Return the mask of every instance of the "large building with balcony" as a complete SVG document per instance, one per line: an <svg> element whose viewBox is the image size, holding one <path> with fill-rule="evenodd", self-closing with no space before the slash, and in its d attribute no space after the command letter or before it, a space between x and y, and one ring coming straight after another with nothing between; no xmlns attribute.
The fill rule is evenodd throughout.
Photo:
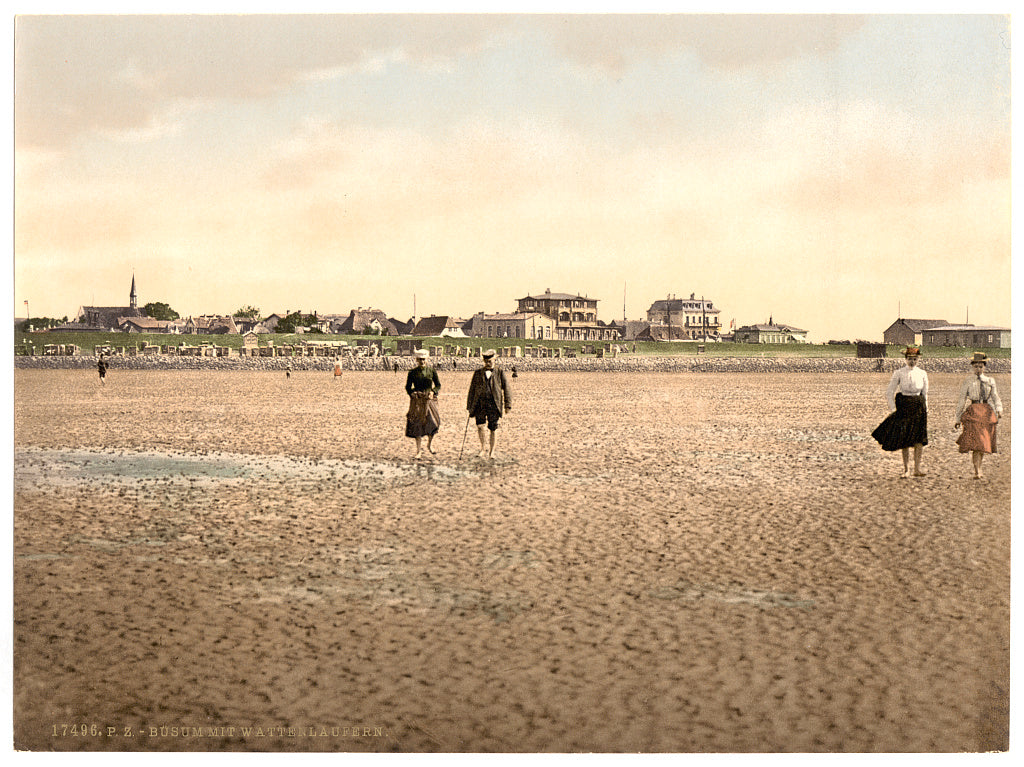
<svg viewBox="0 0 1024 767"><path fill-rule="evenodd" d="M562 293L553 293L548 288L544 294L517 299L518 305L517 313L540 313L555 321L556 338L562 340L617 340L620 334L617 328L600 323L597 316L597 300L582 296Z"/></svg>
<svg viewBox="0 0 1024 767"><path fill-rule="evenodd" d="M671 337L676 340L716 339L720 337L721 329L720 310L715 307L712 301L703 298L697 299L694 293L687 299L679 299L670 294L666 299L654 301L647 312L647 321L653 325L664 325L678 330L671 330Z"/></svg>

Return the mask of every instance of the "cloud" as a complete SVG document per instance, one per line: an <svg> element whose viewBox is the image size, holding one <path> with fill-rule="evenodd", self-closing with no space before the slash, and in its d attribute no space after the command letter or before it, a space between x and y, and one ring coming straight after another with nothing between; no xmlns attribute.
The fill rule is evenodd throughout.
<svg viewBox="0 0 1024 767"><path fill-rule="evenodd" d="M19 16L16 21L15 67L17 146L61 146L87 131L141 132L165 122L165 116L180 110L182 104L268 97L300 81L379 65L381 58L398 49L408 59L427 62L440 60L483 47L493 31L508 24L499 17L330 15L262 16Z"/></svg>
<svg viewBox="0 0 1024 767"><path fill-rule="evenodd" d="M727 70L753 66L773 64L807 54L822 56L835 50L865 23L864 17L850 15L759 15L725 14L614 15L546 16L542 23L564 55L584 65L618 73L639 58L691 53L708 66Z"/></svg>
<svg viewBox="0 0 1024 767"><path fill-rule="evenodd" d="M16 146L61 147L86 132L158 136L175 114L217 101L266 98L302 82L379 70L397 59L434 68L510 39L511 35L542 35L561 54L584 65L613 72L644 56L662 56L690 51L711 66L729 68L779 61L801 53L831 51L862 22L855 16L803 16L664 15L624 16L600 14L575 16L434 14L380 15L20 16L16 19L15 72Z"/></svg>
<svg viewBox="0 0 1024 767"><path fill-rule="evenodd" d="M941 204L960 198L977 183L1009 182L1010 166L1009 134L968 130L961 121L925 123L900 110L870 101L859 101L842 104L818 104L789 109L772 118L763 128L749 158L750 167L759 169L763 187L775 191L783 202L795 209L811 212L840 207L857 210L880 208L894 210Z"/></svg>

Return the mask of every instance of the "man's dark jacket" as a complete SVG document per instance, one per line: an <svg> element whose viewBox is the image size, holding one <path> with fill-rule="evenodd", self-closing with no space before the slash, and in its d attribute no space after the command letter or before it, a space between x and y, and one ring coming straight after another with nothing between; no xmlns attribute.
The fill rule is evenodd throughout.
<svg viewBox="0 0 1024 767"><path fill-rule="evenodd" d="M477 412L477 405L485 398L489 387L499 414L511 408L511 393L504 370L496 366L491 371L491 376L489 382L485 376L485 368L480 368L475 371L472 378L467 399L467 410L472 414Z"/></svg>

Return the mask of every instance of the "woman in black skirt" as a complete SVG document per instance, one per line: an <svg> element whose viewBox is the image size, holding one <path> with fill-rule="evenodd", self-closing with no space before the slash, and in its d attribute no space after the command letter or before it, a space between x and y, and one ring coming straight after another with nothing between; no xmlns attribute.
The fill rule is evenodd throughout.
<svg viewBox="0 0 1024 767"><path fill-rule="evenodd" d="M926 372L917 366L920 355L920 347L908 346L905 351L906 364L894 372L886 393L888 405L894 411L871 433L885 451L901 450L904 470L901 476L905 478L910 477L909 462L910 447L914 452L914 476L925 476L921 463L923 446L928 444L927 433L927 406L928 378Z"/></svg>

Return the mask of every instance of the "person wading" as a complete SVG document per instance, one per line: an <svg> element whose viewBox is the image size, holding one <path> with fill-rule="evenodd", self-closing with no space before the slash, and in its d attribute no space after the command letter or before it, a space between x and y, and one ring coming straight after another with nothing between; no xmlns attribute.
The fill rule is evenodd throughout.
<svg viewBox="0 0 1024 767"><path fill-rule="evenodd" d="M436 370L427 365L428 351L420 349L413 352L418 364L407 373L405 389L410 398L410 403L406 419L406 436L415 439L416 447L416 460L422 457L422 437L427 436L427 450L433 454L432 441L440 426L440 420L437 402L437 394L441 386Z"/></svg>
<svg viewBox="0 0 1024 767"><path fill-rule="evenodd" d="M483 366L473 373L467 398L467 409L476 422L480 444L479 457L493 459L499 419L511 410L511 394L505 371L494 364L495 350L487 350L483 352Z"/></svg>
<svg viewBox="0 0 1024 767"><path fill-rule="evenodd" d="M963 430L957 441L960 453L971 453L975 479L982 479L982 461L985 453L997 453L996 434L996 426L1002 414L1002 405L996 386L995 380L985 374L987 355L981 352L974 352L971 362L972 374L962 384L954 428Z"/></svg>
<svg viewBox="0 0 1024 767"><path fill-rule="evenodd" d="M917 366L920 355L920 347L908 346L904 352L906 364L894 372L886 392L887 403L893 411L871 434L885 451L902 450L903 468L902 478L910 477L909 462L910 447L914 453L914 476L926 475L921 466L923 446L928 444L927 433L927 409L928 377L926 372Z"/></svg>

